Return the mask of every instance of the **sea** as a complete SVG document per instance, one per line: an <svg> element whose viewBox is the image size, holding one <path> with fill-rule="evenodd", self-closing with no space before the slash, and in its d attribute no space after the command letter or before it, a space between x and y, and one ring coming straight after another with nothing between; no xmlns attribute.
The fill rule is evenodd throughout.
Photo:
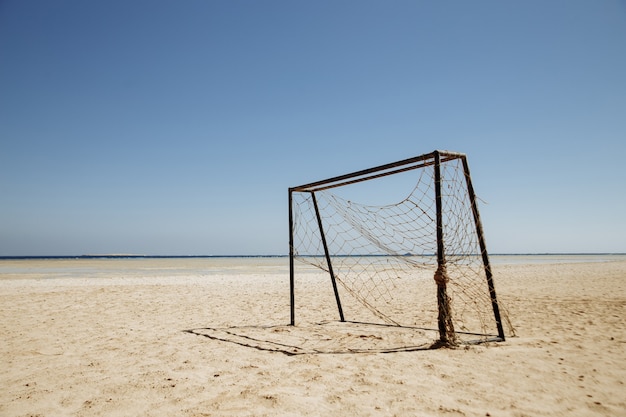
<svg viewBox="0 0 626 417"><path fill-rule="evenodd" d="M119 276L139 278L189 276L209 277L215 275L289 275L289 257L281 255L269 256L157 256L131 255L84 255L82 256L10 256L0 257L0 280L13 279L93 278L104 278L114 276ZM495 254L489 255L491 265L544 264L626 261L626 253L607 253L593 254Z"/></svg>

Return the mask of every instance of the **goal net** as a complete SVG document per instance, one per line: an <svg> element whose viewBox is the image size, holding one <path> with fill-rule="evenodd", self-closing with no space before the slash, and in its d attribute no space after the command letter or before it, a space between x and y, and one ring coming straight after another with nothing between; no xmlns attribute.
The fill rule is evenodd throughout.
<svg viewBox="0 0 626 417"><path fill-rule="evenodd" d="M503 313L499 307L466 156L462 154L444 151L435 151L429 154L289 189L291 314L291 324L295 325L295 291L296 275L314 267L328 275L330 284L319 291L332 291L339 321L373 322L438 331L438 344L451 345L459 343L492 340L504 340Z"/></svg>

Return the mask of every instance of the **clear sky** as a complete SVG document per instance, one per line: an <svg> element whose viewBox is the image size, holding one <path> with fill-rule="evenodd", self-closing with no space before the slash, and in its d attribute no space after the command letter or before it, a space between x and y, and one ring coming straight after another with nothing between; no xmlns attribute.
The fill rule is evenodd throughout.
<svg viewBox="0 0 626 417"><path fill-rule="evenodd" d="M314 1L4 0L0 2L0 256L126 253L168 255L288 254L287 188L444 148L468 154L490 253L585 252L626 252L626 5L625 1L545 0L517 2L485 1Z"/></svg>

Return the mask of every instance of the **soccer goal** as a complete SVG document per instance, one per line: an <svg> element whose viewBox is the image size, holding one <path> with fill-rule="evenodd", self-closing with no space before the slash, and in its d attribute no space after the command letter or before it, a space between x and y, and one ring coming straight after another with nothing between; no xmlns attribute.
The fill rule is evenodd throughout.
<svg viewBox="0 0 626 417"><path fill-rule="evenodd" d="M432 330L438 334L437 343L447 345L485 341L503 341L505 337L502 321L505 312L499 306L466 154L446 151L436 151L420 156L300 186L289 188L289 218L291 325L295 325L297 273L317 268L329 277L328 291L332 292L339 321L344 321L382 324Z"/></svg>

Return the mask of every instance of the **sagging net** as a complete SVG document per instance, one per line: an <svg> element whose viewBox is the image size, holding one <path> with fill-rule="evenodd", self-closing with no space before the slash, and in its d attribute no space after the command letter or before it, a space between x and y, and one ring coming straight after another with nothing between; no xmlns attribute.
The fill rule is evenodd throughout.
<svg viewBox="0 0 626 417"><path fill-rule="evenodd" d="M412 188L406 197L387 204L366 204L357 202L341 193L356 185L351 185L319 191L294 192L292 196L293 226L293 259L329 272L331 266L340 290L342 303L347 319L357 321L372 321L372 315L388 324L436 329L438 325L437 285L435 281L438 269L437 254L437 233L434 165L427 165L421 168L386 177L383 188L370 187L372 193L381 194L394 187L394 177L404 177L400 184L413 183ZM443 237L445 248L445 275L450 318L457 340L466 341L491 337L498 334L493 307L480 248L463 166L461 159L451 159L440 164ZM320 219L331 262L330 268L327 261L319 226ZM366 191L359 194L362 200L368 200L367 181L357 185ZM316 204L320 215L318 220L315 208Z"/></svg>

